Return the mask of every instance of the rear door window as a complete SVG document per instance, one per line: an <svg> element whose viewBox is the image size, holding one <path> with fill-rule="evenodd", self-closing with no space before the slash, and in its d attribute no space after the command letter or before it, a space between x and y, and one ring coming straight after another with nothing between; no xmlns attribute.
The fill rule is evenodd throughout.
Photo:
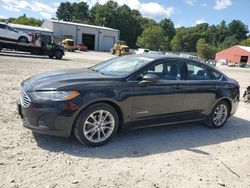
<svg viewBox="0 0 250 188"><path fill-rule="evenodd" d="M186 79L189 80L210 80L211 78L209 73L207 69L204 67L198 64L191 62L187 62L187 66Z"/></svg>

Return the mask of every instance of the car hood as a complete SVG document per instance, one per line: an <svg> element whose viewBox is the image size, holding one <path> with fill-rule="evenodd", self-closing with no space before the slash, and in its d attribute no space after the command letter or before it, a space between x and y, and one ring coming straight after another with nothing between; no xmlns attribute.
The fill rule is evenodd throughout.
<svg viewBox="0 0 250 188"><path fill-rule="evenodd" d="M39 74L32 77L31 77L25 81L22 85L26 85L25 84L25 82L29 82L29 84L26 84L32 86L28 89L31 90L35 91L42 90L55 90L63 88L86 83L96 83L96 81L104 81L118 79L107 75L104 75L98 72L93 71L88 69L70 69L68 70L61 70L48 72Z"/></svg>

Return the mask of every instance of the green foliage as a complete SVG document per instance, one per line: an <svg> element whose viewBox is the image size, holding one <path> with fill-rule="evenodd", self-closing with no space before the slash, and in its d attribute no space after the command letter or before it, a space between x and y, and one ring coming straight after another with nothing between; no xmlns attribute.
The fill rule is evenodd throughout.
<svg viewBox="0 0 250 188"><path fill-rule="evenodd" d="M187 28L181 27L176 30L176 34L173 39L171 43L172 49L175 51L183 52L181 51L189 52L195 52L196 50L196 44L200 37L200 34L196 32L195 33L195 28Z"/></svg>
<svg viewBox="0 0 250 188"><path fill-rule="evenodd" d="M241 45L246 46L250 46L250 37L246 39L240 43Z"/></svg>
<svg viewBox="0 0 250 188"><path fill-rule="evenodd" d="M9 22L15 24L29 25L32 26L41 26L42 22L42 20L29 17L28 18L25 14L17 18L9 18Z"/></svg>
<svg viewBox="0 0 250 188"><path fill-rule="evenodd" d="M242 40L246 39L247 37L247 33L249 32L248 29L247 25L246 25L242 22L239 20L234 20L228 24L228 28L231 35L235 35L236 39L241 41Z"/></svg>
<svg viewBox="0 0 250 188"><path fill-rule="evenodd" d="M136 48L136 42L138 37L142 32L144 29L150 25L157 25L157 24L154 20L146 19L148 18L143 18L138 10L132 10L126 5L119 6L116 2L112 1L108 1L106 4L101 5L97 3L94 5L90 11L90 18L89 23L92 24L96 25L109 27L114 28L120 30L120 38L121 40L125 40L128 45L133 48Z"/></svg>
<svg viewBox="0 0 250 188"><path fill-rule="evenodd" d="M218 45L218 49L219 51L233 46L239 44L239 40L237 39L235 35L230 36L226 37L224 41Z"/></svg>
<svg viewBox="0 0 250 188"><path fill-rule="evenodd" d="M72 6L73 13L72 11L72 16L71 21L74 22L82 23L87 22L87 21L89 18L89 7L87 3L85 2L80 2L78 3L74 3L70 6Z"/></svg>
<svg viewBox="0 0 250 188"><path fill-rule="evenodd" d="M159 26L152 26L145 28L142 34L138 39L137 41L137 45L140 47L147 48L153 50L168 50L169 48L169 43L168 39L165 35L165 31Z"/></svg>
<svg viewBox="0 0 250 188"><path fill-rule="evenodd" d="M70 2L62 2L59 6L56 12L56 16L58 20L71 21L72 19L72 14L73 10L72 5Z"/></svg>
<svg viewBox="0 0 250 188"><path fill-rule="evenodd" d="M74 3L66 2L62 2L59 6L56 12L56 15L57 19L66 21L82 23L87 22L89 18L89 7L87 3L85 2Z"/></svg>
<svg viewBox="0 0 250 188"><path fill-rule="evenodd" d="M162 20L161 20L159 24L165 32L165 35L168 36L169 39L173 39L173 38L176 33L175 26L174 28L174 24L170 19L166 19L166 18Z"/></svg>
<svg viewBox="0 0 250 188"><path fill-rule="evenodd" d="M215 48L211 45L207 43L206 43L205 39L201 38L202 39L199 39L196 46L197 52L197 54L198 56L208 60L209 59L213 59L215 56L216 48Z"/></svg>

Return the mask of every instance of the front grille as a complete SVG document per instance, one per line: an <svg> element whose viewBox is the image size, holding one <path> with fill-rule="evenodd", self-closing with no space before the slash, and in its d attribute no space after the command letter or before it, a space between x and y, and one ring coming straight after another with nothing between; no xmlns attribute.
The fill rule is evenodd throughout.
<svg viewBox="0 0 250 188"><path fill-rule="evenodd" d="M21 88L21 92L20 101L22 106L26 108L28 108L30 105L31 101L29 97L26 92L22 89Z"/></svg>

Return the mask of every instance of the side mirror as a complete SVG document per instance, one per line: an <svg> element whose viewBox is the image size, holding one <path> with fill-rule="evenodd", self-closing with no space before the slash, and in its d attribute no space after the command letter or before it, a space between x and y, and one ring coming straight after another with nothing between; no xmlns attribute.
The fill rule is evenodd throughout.
<svg viewBox="0 0 250 188"><path fill-rule="evenodd" d="M144 86L146 86L157 83L158 82L160 78L157 76L153 74L148 74L144 75L141 82L139 82L139 85Z"/></svg>

